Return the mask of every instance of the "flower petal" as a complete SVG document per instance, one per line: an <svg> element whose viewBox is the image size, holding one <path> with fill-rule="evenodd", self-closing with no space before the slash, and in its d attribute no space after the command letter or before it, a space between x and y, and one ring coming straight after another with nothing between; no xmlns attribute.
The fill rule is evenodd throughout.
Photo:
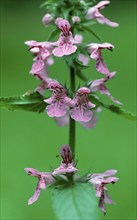
<svg viewBox="0 0 137 220"><path fill-rule="evenodd" d="M31 168L27 168L23 169L31 176L34 176L39 177L40 176L40 172L38 170Z"/></svg>
<svg viewBox="0 0 137 220"><path fill-rule="evenodd" d="M103 173L104 176L111 176L116 174L117 172L117 170L113 169L109 170L108 170Z"/></svg>
<svg viewBox="0 0 137 220"><path fill-rule="evenodd" d="M62 174L63 173L67 173L76 172L77 170L73 165L73 163L69 163L68 165L64 163L61 163L61 164L58 168L54 170L52 174L55 175Z"/></svg>
<svg viewBox="0 0 137 220"><path fill-rule="evenodd" d="M37 47L41 44L39 42L32 40L28 41L23 42L28 46L31 47Z"/></svg>
<svg viewBox="0 0 137 220"><path fill-rule="evenodd" d="M48 83L44 81L42 81L39 86L36 86L38 87L34 90L37 91L41 94L43 94L45 91L48 85Z"/></svg>
<svg viewBox="0 0 137 220"><path fill-rule="evenodd" d="M106 24L112 27L117 27L120 25L118 23L114 22L111 21L103 16L101 17L96 18L97 21L101 24Z"/></svg>
<svg viewBox="0 0 137 220"><path fill-rule="evenodd" d="M60 47L55 48L53 51L54 56L60 57L64 56L64 51L62 46L58 46Z"/></svg>
<svg viewBox="0 0 137 220"><path fill-rule="evenodd" d="M49 116L50 117L60 117L64 116L67 112L67 106L64 102L60 101L55 101L55 103L53 103L50 105L46 107L47 113Z"/></svg>
<svg viewBox="0 0 137 220"><path fill-rule="evenodd" d="M109 196L107 191L105 189L104 192L104 203L109 204L114 204L114 203L110 196Z"/></svg>
<svg viewBox="0 0 137 220"><path fill-rule="evenodd" d="M78 107L74 107L74 108L70 110L71 119L72 118L77 121L88 122L90 120L91 120L92 115L93 113L89 110L86 108L82 106L76 106Z"/></svg>
<svg viewBox="0 0 137 220"><path fill-rule="evenodd" d="M107 179L103 180L103 184L115 183L116 182L120 179L116 177L108 177L110 178L105 178Z"/></svg>
<svg viewBox="0 0 137 220"><path fill-rule="evenodd" d="M78 59L81 63L82 61L82 64L86 66L87 64L88 66L89 61L89 57L85 56L85 55L80 53L78 57Z"/></svg>
<svg viewBox="0 0 137 220"><path fill-rule="evenodd" d="M89 129L94 128L97 122L97 118L94 113L92 117L88 122L80 122L85 128Z"/></svg>
<svg viewBox="0 0 137 220"><path fill-rule="evenodd" d="M77 48L76 46L68 44L64 44L63 47L63 51L64 55L69 55L73 53L75 53L75 52Z"/></svg>
<svg viewBox="0 0 137 220"><path fill-rule="evenodd" d="M104 214L106 214L106 210L104 204L104 200L101 196L99 202L99 207Z"/></svg>
<svg viewBox="0 0 137 220"><path fill-rule="evenodd" d="M30 205L34 203L36 200L37 202L38 197L39 199L40 191L40 186L39 181L36 188L36 189L33 196L28 200L28 205Z"/></svg>
<svg viewBox="0 0 137 220"><path fill-rule="evenodd" d="M69 124L69 115L67 114L63 115L65 116L59 117L54 117L55 122L56 120L57 125L62 127Z"/></svg>
<svg viewBox="0 0 137 220"><path fill-rule="evenodd" d="M95 6L98 8L102 9L106 6L110 4L110 2L111 1L105 0L100 2Z"/></svg>
<svg viewBox="0 0 137 220"><path fill-rule="evenodd" d="M100 58L96 60L96 68L98 72L105 74L109 74L110 72L108 69L106 64L105 64L103 59L101 55Z"/></svg>
<svg viewBox="0 0 137 220"><path fill-rule="evenodd" d="M30 73L35 74L40 71L44 68L44 64L45 65L43 60L39 60L35 62L34 62L32 66L32 68L30 72Z"/></svg>

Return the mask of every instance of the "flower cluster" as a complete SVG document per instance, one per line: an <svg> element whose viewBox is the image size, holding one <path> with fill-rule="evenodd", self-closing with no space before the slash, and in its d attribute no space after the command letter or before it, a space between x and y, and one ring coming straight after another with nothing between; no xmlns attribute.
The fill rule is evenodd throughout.
<svg viewBox="0 0 137 220"><path fill-rule="evenodd" d="M69 123L69 116L75 120L80 122L84 127L89 128L93 128L95 125L97 120L96 117L96 112L100 112L100 108L93 109L96 105L89 100L89 95L99 91L101 94L105 94L114 102L118 104L122 104L119 101L112 97L105 84L108 80L113 78L117 72L110 72L108 68L103 59L101 51L104 49L112 51L114 47L111 43L93 43L87 44L84 50L87 54L79 52L79 45L81 45L83 38L83 36L77 33L74 37L71 31L72 27L69 22L69 21L62 18L54 18L51 14L46 14L42 20L44 25L48 26L51 22L53 23L54 21L57 27L61 32L59 38L56 42L47 42L26 41L25 44L29 46L29 51L34 54L34 62L30 71L31 74L41 81L40 85L34 90L38 91L40 93L44 93L46 89L53 92L51 97L44 100L48 105L46 109L48 116L54 118L58 125L63 126ZM84 65L88 65L90 58L96 61L96 70L100 73L105 74L105 77L100 79L90 81L85 85L77 90L73 97L67 97L68 90L56 80L49 77L48 71L48 67L54 64L54 57L61 57L70 55L72 54L76 54L76 58ZM96 18L99 23L106 23L112 26L117 26L115 22L111 22L98 12L103 8L110 3L107 1L102 1L95 6L89 9L85 18L90 19ZM81 20L78 16L72 16L72 24L80 24Z"/></svg>
<svg viewBox="0 0 137 220"><path fill-rule="evenodd" d="M60 123L59 121L61 120L62 122L62 126L70 119L66 120L67 116L69 119L69 112L71 117L71 118L82 123L85 123L85 128L86 126L86 122L91 122L93 114L93 113L90 109L94 108L95 106L95 104L91 103L88 98L88 94L90 94L90 89L89 89L85 87L81 87L76 93L76 94L73 99L69 98L66 93L66 89L56 81L53 81L49 83L49 85L48 89L52 90L52 95L49 99L45 99L44 101L49 104L46 108L47 114L50 116L48 117L52 117Z"/></svg>
<svg viewBox="0 0 137 220"><path fill-rule="evenodd" d="M73 177L74 184L75 182L76 181L81 181L81 177L77 174L78 170L75 166L73 159L73 157L70 146L66 145L62 145L60 149L60 155L62 159L60 166L52 171L53 172L39 172L39 171L32 168L25 168L25 170L28 174L28 175L36 177L38 179L38 183L36 187L36 189L33 196L28 200L28 204L30 205L34 203L38 199L40 194L40 190L43 189L45 190L47 185L51 186L55 184L57 184L58 179L57 178L58 176L63 179L69 181L68 176L70 173ZM99 197L99 207L106 215L106 210L104 206L105 203L109 204L113 204L114 203L109 196L107 188L105 186L106 184L113 183L113 184L119 180L115 177L111 177L118 171L114 170L107 170L106 172L102 173L92 174L88 174L85 180L85 182L89 182L95 188L96 192L96 196ZM77 178L74 177L77 176Z"/></svg>
<svg viewBox="0 0 137 220"><path fill-rule="evenodd" d="M41 188L42 189L46 189L47 184L48 185L52 185L54 184L56 179L55 176L58 175L68 173L73 173L77 171L77 169L75 168L72 156L71 148L67 145L62 145L62 146L60 150L60 156L61 156L63 160L62 159L60 166L56 169L52 171L54 172L39 172L39 171L32 168L25 168L25 171L29 174L27 175L33 176L38 178L38 183L36 187L36 189L33 196L28 200L28 204L30 205L36 201L39 197Z"/></svg>
<svg viewBox="0 0 137 220"><path fill-rule="evenodd" d="M49 83L47 89L52 91L53 92L51 97L47 99L43 100L48 104L49 104L46 108L46 109L48 116L54 118L57 123L61 126L68 124L69 120L69 116L75 120L75 121L79 121L84 127L89 128L90 128L94 127L96 119L96 115L95 112L100 112L101 110L102 109L98 108L96 110L92 110L92 108L94 109L96 105L89 101L90 95L97 91L101 93L101 94L105 94L114 102L118 104L123 104L117 100L113 97L112 97L105 84L108 80L113 78L117 72L113 72L106 75L105 78L100 79L91 81L87 85L87 87L82 87L78 89L75 95L71 100L71 98L67 96L67 92L65 88L58 82L54 80Z"/></svg>

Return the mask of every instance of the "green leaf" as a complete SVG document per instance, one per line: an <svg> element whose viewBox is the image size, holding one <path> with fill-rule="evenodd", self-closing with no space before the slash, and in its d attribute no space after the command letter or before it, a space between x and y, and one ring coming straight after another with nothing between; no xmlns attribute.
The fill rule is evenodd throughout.
<svg viewBox="0 0 137 220"><path fill-rule="evenodd" d="M36 112L43 112L46 107L46 103L44 102L44 98L40 93L36 92L28 92L23 95L16 97L8 97L0 98L0 107L2 107L6 108L10 110L22 110Z"/></svg>
<svg viewBox="0 0 137 220"><path fill-rule="evenodd" d="M73 63L75 64L73 64L75 68L75 66L76 66L80 68L81 69L85 69L89 67L89 66L81 64L83 63L81 62L76 59L75 59Z"/></svg>
<svg viewBox="0 0 137 220"><path fill-rule="evenodd" d="M77 69L76 74L81 80L85 82L85 81L89 81L88 80L84 74L83 75L82 71L78 70Z"/></svg>
<svg viewBox="0 0 137 220"><path fill-rule="evenodd" d="M53 207L58 218L58 219L63 220L89 220L93 219L93 220L97 219L97 211L98 213L97 203L95 195L95 193L92 188L92 186L88 183L79 183L81 182L73 184L75 183L69 185L69 184L63 187L53 188L53 197L52 195L53 203Z"/></svg>
<svg viewBox="0 0 137 220"><path fill-rule="evenodd" d="M113 105L109 105L105 104L101 101L100 100L100 99L94 96L90 96L90 98L89 98L91 101L92 102L96 105L96 108L100 106L101 106L111 111L112 112L117 114L127 119L132 120L137 120L137 115L136 115L121 108L117 106Z"/></svg>
<svg viewBox="0 0 137 220"><path fill-rule="evenodd" d="M45 2L41 4L40 7L41 8L42 8L48 5L49 3L50 2Z"/></svg>
<svg viewBox="0 0 137 220"><path fill-rule="evenodd" d="M85 25L81 25L82 28L90 33L100 41L101 41L101 38L91 29L87 26Z"/></svg>
<svg viewBox="0 0 137 220"><path fill-rule="evenodd" d="M127 119L132 120L137 120L137 115L134 114L123 109L119 107L114 105L111 105L106 107L111 111L120 115Z"/></svg>
<svg viewBox="0 0 137 220"><path fill-rule="evenodd" d="M48 38L48 41L50 41L61 31L57 28L52 31L51 32Z"/></svg>

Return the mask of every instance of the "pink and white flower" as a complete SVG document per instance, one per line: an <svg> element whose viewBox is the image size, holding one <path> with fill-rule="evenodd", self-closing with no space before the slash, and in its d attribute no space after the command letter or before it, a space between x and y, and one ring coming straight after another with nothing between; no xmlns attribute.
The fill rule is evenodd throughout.
<svg viewBox="0 0 137 220"><path fill-rule="evenodd" d="M100 173L89 175L89 182L95 187L96 191L96 196L99 197L100 197L99 202L99 208L104 212L102 213L106 214L106 210L104 205L105 203L108 204L114 204L114 203L108 194L108 191L106 187L104 186L107 184L111 183L113 184L119 180L117 177L110 177L116 174L117 172L117 170L108 170L103 173Z"/></svg>
<svg viewBox="0 0 137 220"><path fill-rule="evenodd" d="M38 92L43 93L47 87L49 82L52 80L48 77L48 74L47 67L53 64L54 62L53 58L51 57L52 53L53 46L49 43L51 42L44 42L30 41L26 41L25 44L29 46L29 51L33 53L34 55L34 62L30 71L30 74L34 75L37 79L41 80L42 82L36 89L36 91L40 91Z"/></svg>
<svg viewBox="0 0 137 220"><path fill-rule="evenodd" d="M30 73L35 76L39 79L42 80L46 80L47 78L47 72L46 67L53 64L54 61L51 62L51 55L53 47L50 43L51 42L44 42L30 41L26 41L25 44L29 46L29 51L33 53L34 55L34 62L31 69ZM50 61L48 60L49 58L50 60Z"/></svg>
<svg viewBox="0 0 137 220"><path fill-rule="evenodd" d="M100 44L96 43L92 43L88 45L88 52L90 53L90 57L95 60L96 60L96 68L98 72L105 74L109 74L110 72L107 67L107 66L104 62L101 52L102 49L112 50L114 47L112 44L108 43L104 43Z"/></svg>
<svg viewBox="0 0 137 220"><path fill-rule="evenodd" d="M90 82L89 82L88 86L89 84L89 90L90 88L91 92L95 92L99 91L101 94L105 94L106 95L114 102L118 104L122 104L121 102L114 98L108 90L105 84L105 82L106 82L110 79L111 79L115 76L116 72L112 72L112 73L107 74L105 78L101 78L101 79L94 80Z"/></svg>
<svg viewBox="0 0 137 220"><path fill-rule="evenodd" d="M43 189L45 190L46 189L46 185L50 184L50 185L54 183L55 182L53 177L52 177L51 173L45 172L39 172L39 171L32 168L25 168L25 171L29 174L27 175L33 176L38 178L38 183L36 187L36 189L33 196L28 200L28 205L30 205L34 203L34 202L38 200L40 194L40 190Z"/></svg>
<svg viewBox="0 0 137 220"><path fill-rule="evenodd" d="M102 1L100 2L96 5L88 9L87 15L87 19L95 19L101 24L106 24L112 27L116 27L120 25L119 24L115 22L113 22L108 19L104 17L105 16L101 14L100 11L101 9L106 8L104 7L110 4L110 1Z"/></svg>
<svg viewBox="0 0 137 220"><path fill-rule="evenodd" d="M74 165L72 152L70 146L68 145L62 145L62 146L60 150L60 155L62 158L63 159L59 167L52 172L52 175L57 175L67 173L72 173L77 171L77 169Z"/></svg>
<svg viewBox="0 0 137 220"><path fill-rule="evenodd" d="M95 106L94 104L90 102L88 98L88 94L90 94L90 89L89 89L85 87L82 87L77 91L75 96L71 102L71 108L70 112L71 118L72 118L77 121L83 122L87 122L91 120L93 114L91 110L88 109L90 108L94 108Z"/></svg>
<svg viewBox="0 0 137 220"><path fill-rule="evenodd" d="M57 46L55 47L57 48L53 49L53 54L58 57L61 57L65 55L69 55L73 53L75 53L75 52L77 48L78 47L72 44L75 44L76 42L73 37L71 31L70 32L71 27L68 21L64 19L60 18L57 18L55 22L58 27L62 32L60 35L60 36L57 42L52 43L53 46Z"/></svg>
<svg viewBox="0 0 137 220"><path fill-rule="evenodd" d="M56 81L53 81L49 83L48 88L49 89L54 92L50 98L44 100L45 102L49 104L46 108L47 113L49 116L50 117L61 117L65 115L67 113L70 101L71 101L71 97L70 99L66 94L66 89Z"/></svg>

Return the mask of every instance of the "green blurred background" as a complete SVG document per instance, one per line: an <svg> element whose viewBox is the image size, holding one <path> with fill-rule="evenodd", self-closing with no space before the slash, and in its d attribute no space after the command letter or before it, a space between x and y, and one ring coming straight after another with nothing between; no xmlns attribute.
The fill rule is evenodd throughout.
<svg viewBox="0 0 137 220"><path fill-rule="evenodd" d="M27 200L33 194L36 183L36 179L32 177L28 177L24 171L24 167L33 167L42 171L50 171L51 166L55 168L59 165L60 159L56 158L59 148L62 144L68 143L68 127L62 128L57 127L53 120L47 117L46 113L39 114L35 113L20 111L10 111L3 109L1 111L1 215L1 220L14 219L55 219L51 204L50 191L46 192L42 191L39 200L31 206L27 206ZM117 184L109 187L111 196L117 205L112 206L108 205L106 219L136 219L136 151L135 147L136 143L135 134L136 129L135 122L127 120L104 109L99 115L99 122L94 130L85 130L78 122L76 136L76 157L78 160L78 168L82 171L79 173L83 174L91 168L92 172L103 172L108 169L117 169L120 180ZM43 0L2 0L1 5L1 96L12 96L22 94L29 90L33 90L37 86L39 82L28 74L32 64L32 58L23 42L29 40L46 41L52 28L46 28L42 25L41 20L46 10L38 8ZM118 28L112 28L106 25L94 25L93 29L100 35L104 42L109 42L115 45L113 53L106 51L102 51L106 61L111 71L117 70L117 74L115 78L107 84L112 94L112 95L124 103L124 108L135 113L136 96L136 78L135 74L136 64L136 31L135 27L136 23L136 10L136 0L126 1L112 0L110 6L102 11L110 20L118 22L121 26ZM69 84L69 73L62 61L56 61L55 65L50 69L51 77L55 77L62 82L67 81ZM95 64L93 60L91 68L84 72L90 79L103 76L95 71ZM85 41L90 42L98 42L93 36L89 34L85 36ZM105 102L111 103L109 100L104 97ZM100 211L100 218L104 219L103 215Z"/></svg>

